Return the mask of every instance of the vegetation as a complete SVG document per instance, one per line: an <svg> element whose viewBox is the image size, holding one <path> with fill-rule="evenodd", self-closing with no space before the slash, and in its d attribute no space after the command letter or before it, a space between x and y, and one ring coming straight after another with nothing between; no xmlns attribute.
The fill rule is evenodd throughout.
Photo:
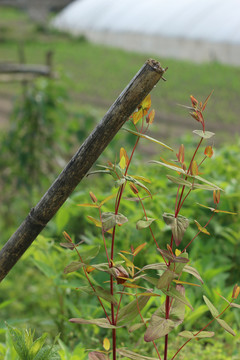
<svg viewBox="0 0 240 360"><path fill-rule="evenodd" d="M91 103L105 108L111 103L146 59L144 55L131 54L90 44L83 39L77 39L46 29L38 29L26 19L25 14L1 8L3 15L0 43L2 61L16 59L18 41L25 35L24 46L27 62L39 62L49 48L54 49L56 66L61 78L57 80L40 79L28 86L28 92L16 102L8 133L1 133L1 192L3 201L0 223L3 244L50 184L74 151L91 130L103 111L90 108ZM63 230L68 233L75 244L84 240L80 247L83 252L102 246L101 229L92 227L92 223L86 216L86 209L76 205L89 203L89 192L94 190L95 197L102 202L109 194L116 195L115 181L105 175L100 174L86 178L27 252L1 285L0 306L1 311L0 332L0 359L17 359L16 342L11 340L14 332L31 347L37 337L40 345L57 352L56 359L87 359L87 354L83 349L96 349L106 351L107 343L103 338L110 338L110 331L102 328L69 323L70 318L99 318L103 316L101 308L97 306L97 298L76 290L85 280L85 276L79 270L69 274L62 272L70 263L78 261L74 252L60 247ZM207 306L202 301L202 290L220 312L224 309L224 302L218 293L231 300L233 286L239 281L239 217L240 177L238 166L240 159L239 147L240 143L237 139L234 143L219 147L209 161L204 161L200 168L206 179L215 179L218 187L224 189L219 208L238 214L215 213L207 228L209 235L203 233L190 246L191 267L197 268L205 282L201 289L187 285L187 300L196 311L186 310L183 330L202 329L211 319ZM216 64L197 65L165 59L164 64L168 65L167 82L154 90L152 98L157 114L185 114L185 110L175 106L175 103L185 103L190 88L196 97L202 98L209 89L216 88L206 112L210 122L227 123L236 121L238 112L238 69ZM151 224L154 233L162 235L161 249L167 250L167 239L171 238L171 230L161 217L161 213L171 213L176 199L176 185L168 180L165 175L172 175L164 165L160 168L146 162L145 149L150 149L143 138L140 153L131 164L131 173L141 175L152 180L152 184L145 183L151 190L153 198L135 183L140 195L145 196L144 205L150 218L158 219ZM237 360L240 352L239 339L218 329L216 320L211 325L210 331L218 332L219 337L190 342L178 355L178 359L207 359L211 356L218 360ZM194 219L204 226L208 221L212 211L199 205L213 206L211 191L194 190L184 201L183 216L191 220L180 246L185 247L195 235ZM121 201L121 212L131 220L121 226L121 239L116 239L118 249L131 252L130 243L136 251L140 241L149 244L151 238L147 228L140 231L134 226L139 219L140 202ZM109 159L117 163L119 148L124 146L129 155L137 137L123 130L117 136L99 160L99 164L105 164ZM118 328L118 343L134 351L156 357L150 342L142 345L141 328L133 334ZM198 135L190 136L189 130L186 137L174 139L172 146L180 161L183 150L179 151L179 144L185 143L185 163L190 162L199 140ZM134 265L142 269L146 264L159 263L160 253L151 250L150 245L146 245L136 257ZM224 314L224 319L237 333L240 320L239 310L234 308ZM169 358L173 357L183 343L173 330L169 335ZM101 271L97 276L93 272L88 275L99 286L107 278ZM150 297L142 315L149 309L151 316L157 306L154 298ZM36 141L32 142L31 121L41 130ZM16 86L1 84L0 91L15 94ZM151 149L156 155L154 161L163 162L156 147L151 143ZM105 212L111 212L114 205L113 199L105 204ZM96 217L96 210L93 206L88 212L89 216ZM103 251L98 256L99 263L104 262ZM162 274L151 269L151 276L158 276ZM167 150L163 150L161 157L167 158ZM159 341L159 351L164 353L164 348ZM132 261L131 255L121 253ZM18 24L18 32L12 24ZM31 333L30 328L35 330L35 336ZM33 144L36 151L29 150ZM126 288L126 293L131 292L131 288ZM10 325L7 331L5 320ZM62 75L66 70L68 78ZM83 102L87 107L78 106ZM35 178L33 187L31 176ZM213 146L210 138L208 145ZM191 281L188 277L182 281ZM155 289L158 295L161 289ZM165 301L162 295L159 301ZM172 161L174 155L167 160ZM116 261L123 260L119 256ZM122 306L128 302L123 300Z"/></svg>

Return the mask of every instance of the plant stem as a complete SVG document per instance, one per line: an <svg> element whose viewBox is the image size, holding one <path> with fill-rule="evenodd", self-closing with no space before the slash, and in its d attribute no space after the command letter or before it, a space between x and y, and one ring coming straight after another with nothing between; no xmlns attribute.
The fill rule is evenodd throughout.
<svg viewBox="0 0 240 360"><path fill-rule="evenodd" d="M217 317L212 319L211 321L195 334L194 333L194 337L197 337L198 334L206 329L210 324L216 320L216 318L219 318L231 305L231 303L229 303L226 307ZM176 357L179 352L184 348L182 347L185 347L187 343L191 341L194 338L191 338L189 339L179 348L175 354L171 359L172 360Z"/></svg>

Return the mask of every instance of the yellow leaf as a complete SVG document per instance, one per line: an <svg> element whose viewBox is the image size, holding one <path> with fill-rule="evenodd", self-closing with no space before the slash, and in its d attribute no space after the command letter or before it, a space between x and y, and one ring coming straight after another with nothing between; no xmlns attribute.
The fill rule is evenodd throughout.
<svg viewBox="0 0 240 360"><path fill-rule="evenodd" d="M127 258L122 254L120 252L119 254L125 261L127 266L129 267L133 267L134 269L134 264Z"/></svg>
<svg viewBox="0 0 240 360"><path fill-rule="evenodd" d="M151 106L151 96L149 93L146 97L141 103L139 107L141 107L143 110L145 116Z"/></svg>
<svg viewBox="0 0 240 360"><path fill-rule="evenodd" d="M237 215L239 213L235 213L227 211L214 209L213 211L216 213L224 213L233 215Z"/></svg>
<svg viewBox="0 0 240 360"><path fill-rule="evenodd" d="M122 286L129 288L139 288L146 289L143 287L135 284L129 283L125 283L120 285L124 285Z"/></svg>
<svg viewBox="0 0 240 360"><path fill-rule="evenodd" d="M191 169L191 174L194 176L199 174L197 162L195 160L192 162Z"/></svg>
<svg viewBox="0 0 240 360"><path fill-rule="evenodd" d="M133 124L136 125L139 121L140 120L143 118L143 112L141 108L138 110L138 111L133 113Z"/></svg>
<svg viewBox="0 0 240 360"><path fill-rule="evenodd" d="M103 346L106 351L108 351L110 348L110 342L108 338L104 338L103 342Z"/></svg>
<svg viewBox="0 0 240 360"><path fill-rule="evenodd" d="M210 235L210 233L205 229L207 228L202 227L195 219L194 222L195 222L197 226L199 231L208 235Z"/></svg>
<svg viewBox="0 0 240 360"><path fill-rule="evenodd" d="M146 242L140 245L134 250L133 255L135 256L145 247L147 243Z"/></svg>
<svg viewBox="0 0 240 360"><path fill-rule="evenodd" d="M151 180L148 179L142 176L133 175L135 176L131 175L134 179L142 181L149 183L151 183Z"/></svg>
<svg viewBox="0 0 240 360"><path fill-rule="evenodd" d="M128 164L129 161L128 156L126 150L122 147L121 146L120 153L120 161L119 166L120 164L121 169L125 169L125 168Z"/></svg>
<svg viewBox="0 0 240 360"><path fill-rule="evenodd" d="M113 195L111 195L106 198L100 203L99 207L103 206L102 205L116 196L114 193Z"/></svg>
<svg viewBox="0 0 240 360"><path fill-rule="evenodd" d="M181 251L178 249L175 250L175 255L178 256L181 254Z"/></svg>
<svg viewBox="0 0 240 360"><path fill-rule="evenodd" d="M173 282L175 282L177 284L183 284L199 287L201 287L201 285L187 282L178 280L173 280Z"/></svg>
<svg viewBox="0 0 240 360"><path fill-rule="evenodd" d="M87 203L85 204L77 204L77 206L84 207L88 207L96 208L100 207L96 204L91 204Z"/></svg>

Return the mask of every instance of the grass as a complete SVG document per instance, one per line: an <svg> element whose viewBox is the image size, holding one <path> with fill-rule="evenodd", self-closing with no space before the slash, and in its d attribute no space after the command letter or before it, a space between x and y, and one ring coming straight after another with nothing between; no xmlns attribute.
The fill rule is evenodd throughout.
<svg viewBox="0 0 240 360"><path fill-rule="evenodd" d="M24 43L25 55L28 63L43 63L46 51L50 49L54 51L54 61L56 69L62 69L68 77L68 90L73 96L73 106L79 105L83 103L108 108L139 69L149 56L161 61L163 67L169 66L166 75L167 83L161 82L154 90L152 94L153 103L158 114L171 115L180 119L186 115L186 111L175 105L179 104L187 104L190 93L202 100L214 89L214 96L209 104L208 113L212 123L219 125L224 124L237 124L240 107L239 97L240 89L240 68L223 65L217 63L197 64L169 59L160 59L153 54L147 55L126 52L118 49L88 43L81 38L77 39L48 29L40 32L23 13L11 9L1 8L1 14L0 27L5 29L0 38L0 45L1 61L17 61L18 55L18 45L20 41ZM16 92L16 85L7 84L0 84L0 91L12 93Z"/></svg>

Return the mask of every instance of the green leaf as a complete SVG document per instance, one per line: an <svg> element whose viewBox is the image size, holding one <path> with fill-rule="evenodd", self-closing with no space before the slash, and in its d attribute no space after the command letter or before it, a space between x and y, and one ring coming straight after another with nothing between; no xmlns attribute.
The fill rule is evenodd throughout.
<svg viewBox="0 0 240 360"><path fill-rule="evenodd" d="M211 191L216 190L216 186L215 185L201 184L194 183L192 187L193 190L199 189Z"/></svg>
<svg viewBox="0 0 240 360"><path fill-rule="evenodd" d="M102 213L102 222L103 230L106 231L107 231L114 227L116 224L121 225L127 222L128 220L124 215L120 214L121 213L116 214L112 212L106 212Z"/></svg>
<svg viewBox="0 0 240 360"><path fill-rule="evenodd" d="M125 178L126 180L131 182L140 187L147 192L148 196L149 194L151 198L152 196L150 190L143 184L140 182L135 178L128 175L126 175Z"/></svg>
<svg viewBox="0 0 240 360"><path fill-rule="evenodd" d="M194 130L193 133L205 139L208 139L215 135L215 133L207 131L203 132L202 130Z"/></svg>
<svg viewBox="0 0 240 360"><path fill-rule="evenodd" d="M150 297L146 296L142 296L140 295L139 297L123 307L123 308L120 309L118 316L117 323L129 324L133 319L139 315L139 310L141 311L146 305L149 300ZM150 290L147 292L151 292Z"/></svg>
<svg viewBox="0 0 240 360"><path fill-rule="evenodd" d="M167 288L168 286L171 282L176 276L176 274L172 271L168 269L160 276L160 277L158 281L157 286L158 289Z"/></svg>
<svg viewBox="0 0 240 360"><path fill-rule="evenodd" d="M109 302L114 304L116 306L119 304L113 295L111 295L111 293L100 286L96 285L94 285L95 292L90 286L83 286L79 288L78 289L92 296L92 295L100 297Z"/></svg>
<svg viewBox="0 0 240 360"><path fill-rule="evenodd" d="M131 133L132 134L145 139L150 140L150 141L158 144L166 148L171 151L173 151L173 149L165 144L161 142L160 141L153 138L144 134L139 133L132 130L128 129L124 127L122 127L122 129Z"/></svg>
<svg viewBox="0 0 240 360"><path fill-rule="evenodd" d="M74 272L79 269L83 267L85 264L79 261L74 261L72 262L64 268L64 273L66 274Z"/></svg>
<svg viewBox="0 0 240 360"><path fill-rule="evenodd" d="M139 271L138 272L136 275L141 272L147 270L166 270L167 268L166 264L164 263L153 263L155 264L150 264L145 266Z"/></svg>
<svg viewBox="0 0 240 360"><path fill-rule="evenodd" d="M163 166L170 169L182 174L186 176L184 177L188 177L196 179L209 185L213 187L214 187L215 190L222 190L221 188L214 184L197 175L198 176L194 176L189 173L188 173L181 168L177 167L176 166L161 162L153 160L150 161L150 163L155 163L159 165Z"/></svg>
<svg viewBox="0 0 240 360"><path fill-rule="evenodd" d="M194 339L205 338L209 338L214 336L216 334L213 332L206 331L202 331L196 336L194 336L194 333L189 331L183 331L178 334L178 336L179 336L190 339L196 338Z"/></svg>
<svg viewBox="0 0 240 360"><path fill-rule="evenodd" d="M218 311L208 298L205 296L203 296L203 298L205 302L213 317L216 318L218 315L219 317L219 313Z"/></svg>
<svg viewBox="0 0 240 360"><path fill-rule="evenodd" d="M160 317L153 314L150 321L150 324L144 336L144 341L149 342L164 336L171 332L176 326L176 322L173 321L169 319L161 318Z"/></svg>
<svg viewBox="0 0 240 360"><path fill-rule="evenodd" d="M166 312L165 303L162 304L159 309L157 309L151 318L149 325L145 334L144 339L147 342L157 339L166 335L183 322L184 318L185 310L185 304L176 297L174 298L170 311L169 318L170 319L166 319ZM181 299L184 298L185 290L182 285L177 285L176 292L178 292Z"/></svg>
<svg viewBox="0 0 240 360"><path fill-rule="evenodd" d="M193 311L193 308L186 298L177 290L175 288L171 287L169 290L163 289L160 290L165 293L167 295L181 302L186 305Z"/></svg>
<svg viewBox="0 0 240 360"><path fill-rule="evenodd" d="M147 219L149 220L139 220L136 225L137 230L141 230L146 228L150 226L156 219L150 218Z"/></svg>
<svg viewBox="0 0 240 360"><path fill-rule="evenodd" d="M163 215L164 222L171 227L174 240L175 240L176 246L179 246L182 240L184 234L186 230L189 225L189 222L187 218L183 216L179 215L176 218L173 214L165 213Z"/></svg>
<svg viewBox="0 0 240 360"><path fill-rule="evenodd" d="M176 256L169 251L168 250L158 249L160 248L156 249L166 258L172 262L175 263L185 263L185 265L188 261L189 263L189 261L186 256L181 256L183 257L177 256ZM184 252L183 254L185 254Z"/></svg>
<svg viewBox="0 0 240 360"><path fill-rule="evenodd" d="M89 324L96 325L102 328L116 329L117 327L110 324L108 320L106 318L94 319L88 320L80 318L73 318L69 320L70 322L80 324Z"/></svg>
<svg viewBox="0 0 240 360"><path fill-rule="evenodd" d="M186 265L186 264L189 260L188 259L188 254L187 252L183 252L181 258L180 256L176 257L175 262L171 263L169 268L177 274L181 274L183 270Z"/></svg>
<svg viewBox="0 0 240 360"><path fill-rule="evenodd" d="M20 357L22 359L28 359L29 353L29 351L26 345L25 340L25 336L24 332L23 332L18 329L12 327L6 323L11 339L12 339L13 345L17 353Z"/></svg>
<svg viewBox="0 0 240 360"><path fill-rule="evenodd" d="M178 184L176 185L186 186L192 188L192 183L179 177L175 177L170 175L166 175L168 179L174 183Z"/></svg>
<svg viewBox="0 0 240 360"><path fill-rule="evenodd" d="M217 318L216 317L216 321L220 324L219 325L225 329L223 330L225 330L231 334L231 335L236 336L236 334L233 330L224 320Z"/></svg>
<svg viewBox="0 0 240 360"><path fill-rule="evenodd" d="M185 265L184 270L183 268L183 272L186 272L192 275L196 278L203 284L204 282L200 275L196 269L188 265Z"/></svg>
<svg viewBox="0 0 240 360"><path fill-rule="evenodd" d="M102 352L96 351L92 351L94 352L89 352L88 355L88 359L91 360L108 360L108 359L107 355Z"/></svg>
<svg viewBox="0 0 240 360"><path fill-rule="evenodd" d="M119 348L121 349L117 349L117 351L121 356L134 360L160 360L157 358L155 358L141 355L134 352L128 350L124 348Z"/></svg>
<svg viewBox="0 0 240 360"><path fill-rule="evenodd" d="M100 249L100 245L99 245L91 247L89 250L83 251L79 251L79 252L84 263L89 263L89 261L95 258L98 254Z"/></svg>
<svg viewBox="0 0 240 360"><path fill-rule="evenodd" d="M140 322L142 323L137 323L128 328L129 333L133 332L146 325L144 324L146 323Z"/></svg>

